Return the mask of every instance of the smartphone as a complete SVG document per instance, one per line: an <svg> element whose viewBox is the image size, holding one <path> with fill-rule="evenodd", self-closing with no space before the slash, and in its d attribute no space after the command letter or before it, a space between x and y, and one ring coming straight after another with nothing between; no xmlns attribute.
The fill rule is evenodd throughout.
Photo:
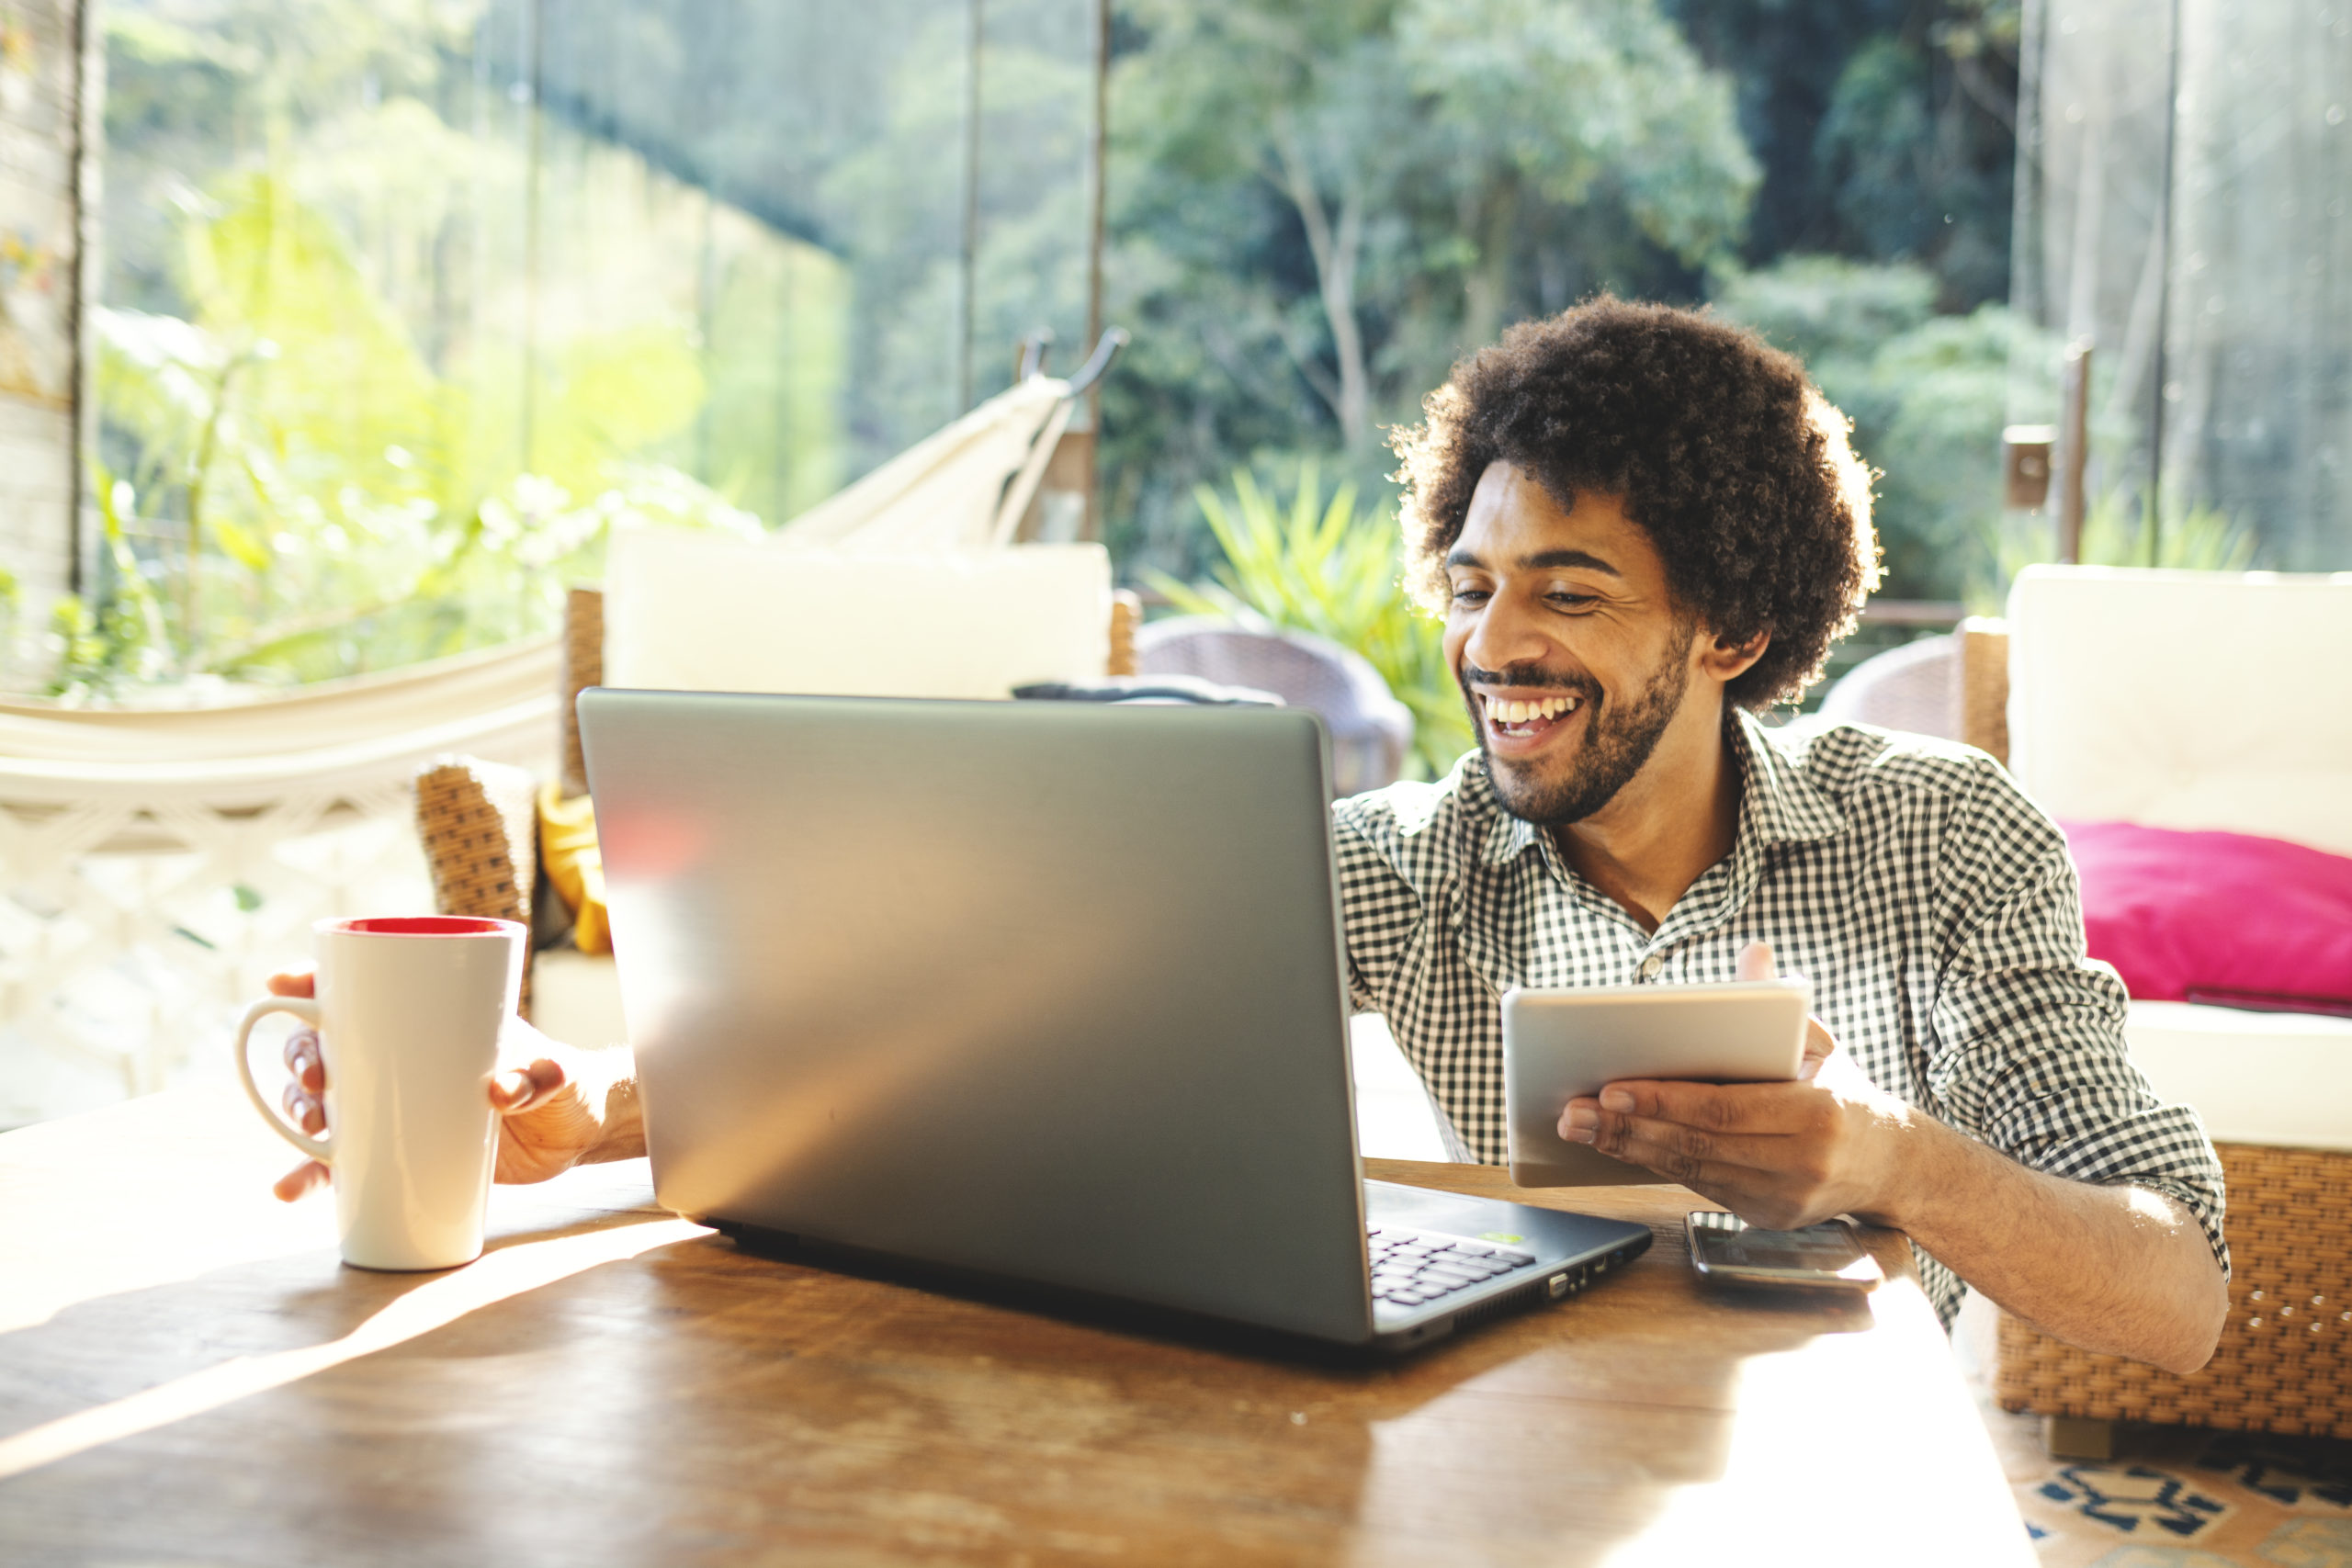
<svg viewBox="0 0 2352 1568"><path fill-rule="evenodd" d="M1872 1290L1884 1275L1849 1222L1840 1219L1789 1232L1751 1227L1732 1213L1717 1212L1690 1212L1686 1216L1685 1228L1692 1266L1703 1278L1733 1283L1815 1289Z"/></svg>

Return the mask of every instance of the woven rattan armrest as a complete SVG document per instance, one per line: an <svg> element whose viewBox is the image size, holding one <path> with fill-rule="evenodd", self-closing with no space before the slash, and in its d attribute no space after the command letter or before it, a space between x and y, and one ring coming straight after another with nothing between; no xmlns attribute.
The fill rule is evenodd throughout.
<svg viewBox="0 0 2352 1568"><path fill-rule="evenodd" d="M1972 617L1962 623L1958 632L1961 639L1962 739L2007 762L2008 636L2005 622L1994 618Z"/></svg>
<svg viewBox="0 0 2352 1568"><path fill-rule="evenodd" d="M446 756L421 771L415 781L417 823L434 887L436 909L446 914L514 920L530 927L537 866L536 784L526 770L466 756ZM521 1010L528 1017L531 977L526 965Z"/></svg>
<svg viewBox="0 0 2352 1568"><path fill-rule="evenodd" d="M2228 1190L2228 1229L2233 1262L2229 1313L2213 1361L2187 1378L2118 1357L2084 1351L2040 1333L2005 1313L1999 1323L1996 1391L2003 1409L2087 1420L2121 1420L2352 1438L2352 1153L2217 1144Z"/></svg>

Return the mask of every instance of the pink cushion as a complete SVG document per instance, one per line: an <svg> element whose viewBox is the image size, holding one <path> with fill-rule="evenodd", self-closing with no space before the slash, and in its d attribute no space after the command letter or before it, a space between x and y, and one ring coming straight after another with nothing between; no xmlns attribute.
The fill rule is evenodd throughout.
<svg viewBox="0 0 2352 1568"><path fill-rule="evenodd" d="M2133 998L2332 1012L2352 1010L2352 860L2278 840L2215 831L2184 832L2119 823L2062 823L2080 874L2089 953L2116 966Z"/></svg>

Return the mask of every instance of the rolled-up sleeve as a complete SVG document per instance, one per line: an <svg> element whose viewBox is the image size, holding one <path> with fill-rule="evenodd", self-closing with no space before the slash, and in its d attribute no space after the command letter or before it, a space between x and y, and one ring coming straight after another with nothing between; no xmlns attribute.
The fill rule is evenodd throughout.
<svg viewBox="0 0 2352 1568"><path fill-rule="evenodd" d="M2032 1168L2087 1183L2139 1186L2172 1196L2194 1215L2227 1273L2224 1175L2197 1112L2158 1099L2129 1056L2122 1031L2129 999L2115 971L2086 954L2076 874L2062 833L2019 793L2007 775L1988 763L1948 835L1937 872L1939 901L1949 913L1948 945L1934 1005L1928 1084L1945 1120Z"/></svg>

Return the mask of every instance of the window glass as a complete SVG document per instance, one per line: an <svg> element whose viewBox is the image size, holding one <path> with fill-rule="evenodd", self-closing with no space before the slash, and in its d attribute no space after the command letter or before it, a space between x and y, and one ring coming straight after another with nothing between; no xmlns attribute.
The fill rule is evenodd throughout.
<svg viewBox="0 0 2352 1568"><path fill-rule="evenodd" d="M128 673L301 680L407 660L547 629L565 581L594 578L605 528L624 514L741 529L784 522L1007 384L1021 335L1052 330L1068 362L1084 331L1092 6L1087 0L117 0L108 6L105 266L97 321L101 594L121 604Z"/></svg>

